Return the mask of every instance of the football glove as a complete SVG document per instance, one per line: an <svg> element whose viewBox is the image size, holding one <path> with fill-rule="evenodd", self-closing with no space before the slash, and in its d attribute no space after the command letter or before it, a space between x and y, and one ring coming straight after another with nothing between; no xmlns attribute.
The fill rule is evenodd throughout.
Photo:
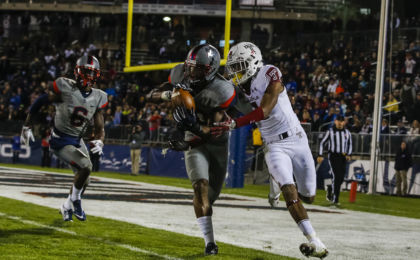
<svg viewBox="0 0 420 260"><path fill-rule="evenodd" d="M90 142L91 147L90 151L94 154L97 154L102 155L103 153L103 147L104 145L102 141L100 140L94 140Z"/></svg>
<svg viewBox="0 0 420 260"><path fill-rule="evenodd" d="M190 145L187 141L183 140L175 139L171 139L173 140L169 140L168 143L169 149L171 149L177 151L185 151L189 149L190 147Z"/></svg>
<svg viewBox="0 0 420 260"><path fill-rule="evenodd" d="M184 132L183 132L176 130L170 134L168 144L168 148L177 151L185 151L189 149L190 148L190 144L186 141L184 139Z"/></svg>
<svg viewBox="0 0 420 260"><path fill-rule="evenodd" d="M22 144L27 145L29 145L31 140L32 140L33 143L35 141L31 128L27 126L23 126L21 133L21 137L20 139Z"/></svg>
<svg viewBox="0 0 420 260"><path fill-rule="evenodd" d="M186 131L190 131L197 135L201 135L201 127L197 119L197 117L195 111L191 109L191 110L183 106L179 106L177 107L176 107L173 113L173 117L174 119L177 123L177 127L179 130Z"/></svg>
<svg viewBox="0 0 420 260"><path fill-rule="evenodd" d="M219 131L228 131L232 130L236 128L236 121L230 117L228 115L227 118L225 121L217 122L213 123L215 129L214 131L218 130Z"/></svg>

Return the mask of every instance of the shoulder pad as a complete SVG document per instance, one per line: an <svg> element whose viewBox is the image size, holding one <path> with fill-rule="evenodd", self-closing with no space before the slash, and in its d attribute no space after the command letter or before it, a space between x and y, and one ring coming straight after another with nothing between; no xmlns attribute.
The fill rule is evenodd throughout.
<svg viewBox="0 0 420 260"><path fill-rule="evenodd" d="M236 96L236 93L234 85L229 81L228 81L220 75L216 75L216 76L209 85L208 91L211 91L213 96L217 102L218 106L223 109L228 108L233 102Z"/></svg>
<svg viewBox="0 0 420 260"><path fill-rule="evenodd" d="M99 89L96 89L96 88L92 90L95 91L99 94L97 95L99 99L98 102L98 108L103 109L108 105L108 97L107 93Z"/></svg>
<svg viewBox="0 0 420 260"><path fill-rule="evenodd" d="M60 94L60 93L72 91L76 83L74 80L62 77L58 77L53 83L53 90L56 94Z"/></svg>
<svg viewBox="0 0 420 260"><path fill-rule="evenodd" d="M179 64L173 68L172 69L170 73L169 80L170 83L174 85L175 85L182 82L184 78L184 64L182 63L183 64Z"/></svg>

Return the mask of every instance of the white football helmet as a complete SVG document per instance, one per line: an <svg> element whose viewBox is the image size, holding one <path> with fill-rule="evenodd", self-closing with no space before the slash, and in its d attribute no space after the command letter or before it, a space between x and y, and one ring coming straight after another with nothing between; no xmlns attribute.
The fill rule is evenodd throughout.
<svg viewBox="0 0 420 260"><path fill-rule="evenodd" d="M263 65L262 59L262 55L260 49L254 44L250 42L241 42L231 48L228 54L227 62L226 63L226 67L229 79L231 79L235 85L240 85L245 83L249 79L254 76Z"/></svg>

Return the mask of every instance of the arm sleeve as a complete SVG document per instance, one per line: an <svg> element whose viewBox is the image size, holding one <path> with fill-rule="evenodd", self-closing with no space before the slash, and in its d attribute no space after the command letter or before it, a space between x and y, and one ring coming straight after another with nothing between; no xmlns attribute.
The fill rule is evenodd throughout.
<svg viewBox="0 0 420 260"><path fill-rule="evenodd" d="M37 113L43 105L50 104L51 102L49 101L48 94L44 94L37 98L31 106L29 110L29 113L32 115Z"/></svg>
<svg viewBox="0 0 420 260"><path fill-rule="evenodd" d="M319 151L319 155L322 156L323 154L323 148L325 144L325 143L329 138L330 131L328 130L327 130L324 137L323 138L320 143Z"/></svg>
<svg viewBox="0 0 420 260"><path fill-rule="evenodd" d="M351 155L352 153L352 136L350 132L351 131L346 130L349 136L347 146L347 155Z"/></svg>

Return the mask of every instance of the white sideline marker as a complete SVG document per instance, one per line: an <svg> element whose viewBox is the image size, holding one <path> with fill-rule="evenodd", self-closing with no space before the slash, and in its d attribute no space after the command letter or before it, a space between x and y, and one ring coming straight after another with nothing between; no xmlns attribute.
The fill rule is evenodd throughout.
<svg viewBox="0 0 420 260"><path fill-rule="evenodd" d="M76 233L76 232L56 227L42 224L34 221L22 219L22 218L15 216L11 216L7 214L0 212L0 217L3 217L17 221L27 224L50 229L60 232L89 239L90 239L102 242L107 244L112 245L118 246L135 252L140 252L146 254L151 255L170 260L182 260L182 258L177 258L165 255L161 255L151 251L146 250L126 244L113 242L111 241L105 240L99 237L93 237L81 235Z"/></svg>

